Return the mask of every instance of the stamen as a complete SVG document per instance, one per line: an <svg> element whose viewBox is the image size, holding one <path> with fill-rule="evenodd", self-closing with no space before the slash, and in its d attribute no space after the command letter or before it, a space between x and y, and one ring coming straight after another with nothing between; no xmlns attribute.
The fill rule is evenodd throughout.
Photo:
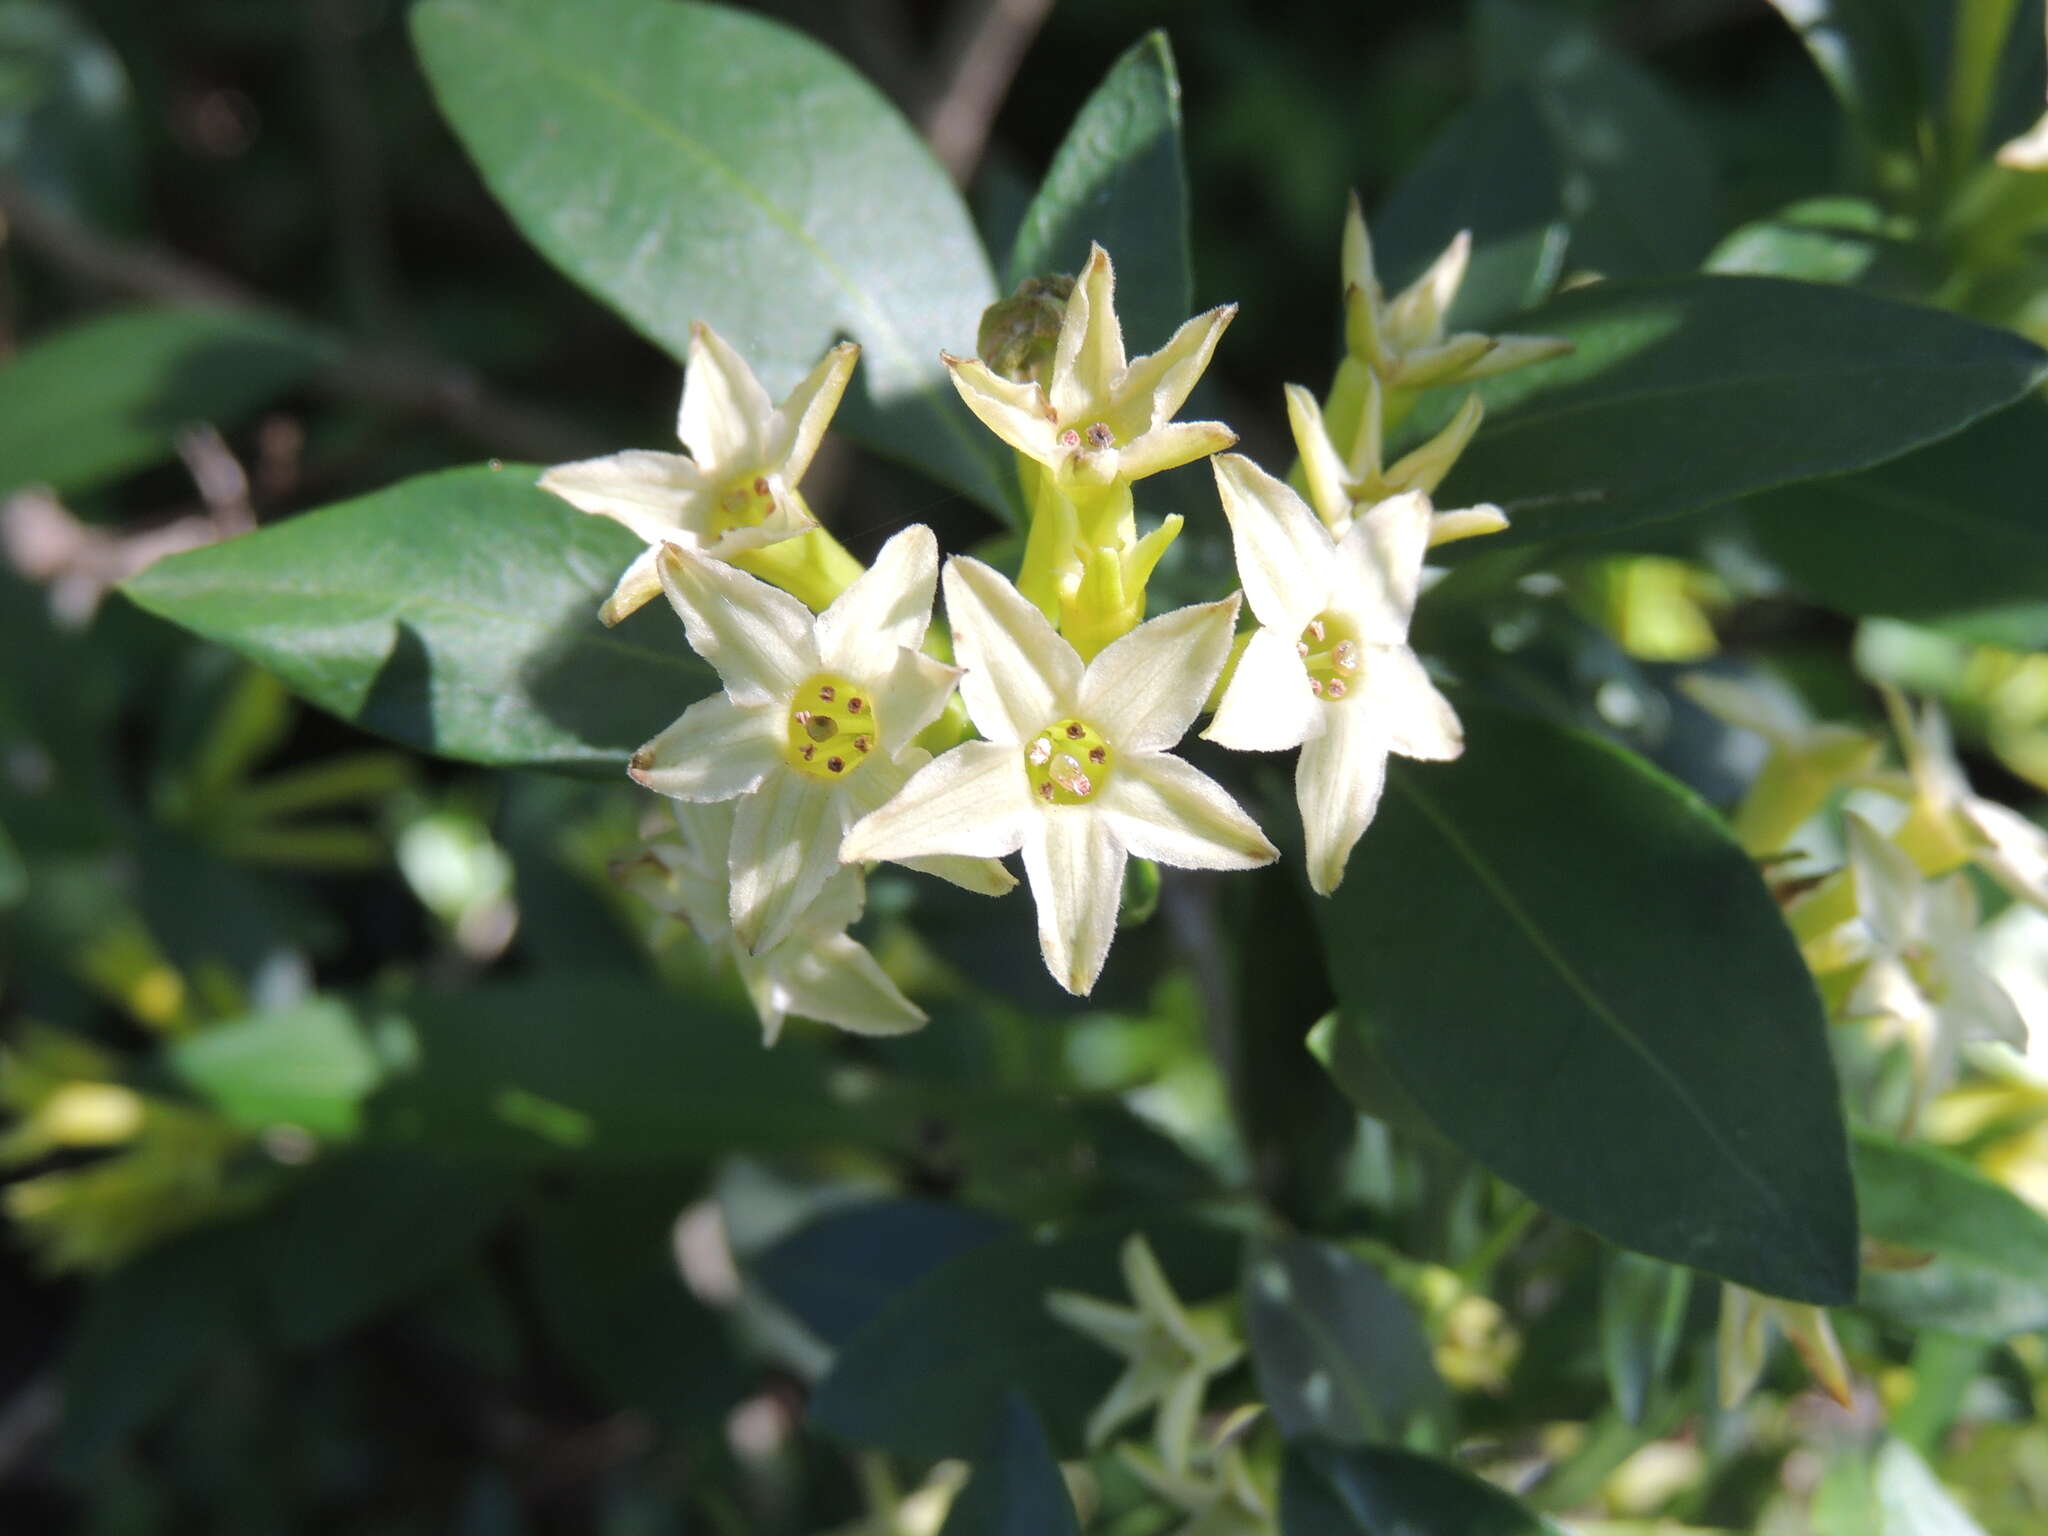
<svg viewBox="0 0 2048 1536"><path fill-rule="evenodd" d="M1027 761L1034 766L1043 766L1049 761L1052 750L1050 739L1042 736L1033 741L1027 751Z"/></svg>
<svg viewBox="0 0 2048 1536"><path fill-rule="evenodd" d="M835 773L843 772L845 765L844 759L835 755L827 761L827 767L830 772Z"/></svg>
<svg viewBox="0 0 2048 1536"><path fill-rule="evenodd" d="M1080 723L1069 723L1065 729L1065 733L1069 739L1079 739L1085 735L1085 729Z"/></svg>
<svg viewBox="0 0 2048 1536"><path fill-rule="evenodd" d="M1099 765L1105 763L1107 755L1105 748L1098 746L1091 749L1088 755L1091 763Z"/></svg>
<svg viewBox="0 0 2048 1536"><path fill-rule="evenodd" d="M1340 678L1331 678L1327 685L1326 694L1330 699L1339 699L1345 696L1347 689L1345 682Z"/></svg>
<svg viewBox="0 0 2048 1536"><path fill-rule="evenodd" d="M807 744L801 748L800 756L807 762L814 758L815 750L815 746Z"/></svg>
<svg viewBox="0 0 2048 1536"><path fill-rule="evenodd" d="M794 721L799 725L807 725L812 717L811 712L806 710L796 710L793 716Z"/></svg>
<svg viewBox="0 0 2048 1536"><path fill-rule="evenodd" d="M1098 421L1088 428L1086 436L1091 447L1100 450L1113 446L1115 440L1113 432L1105 422Z"/></svg>
<svg viewBox="0 0 2048 1536"><path fill-rule="evenodd" d="M1312 676L1309 679L1309 684L1313 693L1318 696L1322 695L1324 691L1323 683L1318 679Z"/></svg>
<svg viewBox="0 0 2048 1536"><path fill-rule="evenodd" d="M753 483L753 491L757 496L766 497L769 493L769 483L765 477L757 477Z"/></svg>
<svg viewBox="0 0 2048 1536"><path fill-rule="evenodd" d="M833 702L836 697L836 688L829 684L819 685L818 692L820 699L826 702Z"/></svg>
<svg viewBox="0 0 2048 1536"><path fill-rule="evenodd" d="M1356 671L1359 663L1358 649L1353 641L1347 639L1338 642L1332 652L1332 663L1338 670L1346 672Z"/></svg>
<svg viewBox="0 0 2048 1536"><path fill-rule="evenodd" d="M1298 655L1306 659L1310 652L1310 645L1305 641L1297 641L1296 648Z"/></svg>
<svg viewBox="0 0 2048 1536"><path fill-rule="evenodd" d="M1038 789L1040 797L1049 803L1053 801L1055 793L1054 785L1048 780L1039 784Z"/></svg>
<svg viewBox="0 0 2048 1536"><path fill-rule="evenodd" d="M1323 621L1319 618L1310 621L1306 628L1306 634L1314 641L1320 643L1325 637L1326 629Z"/></svg>
<svg viewBox="0 0 2048 1536"><path fill-rule="evenodd" d="M858 696L848 698L847 706L849 713L857 715L862 712L863 702Z"/></svg>
<svg viewBox="0 0 2048 1536"><path fill-rule="evenodd" d="M1070 428L1061 433L1059 440L1062 446L1071 449L1078 449L1081 444L1081 438L1079 433L1076 429Z"/></svg>
<svg viewBox="0 0 2048 1536"><path fill-rule="evenodd" d="M870 749L870 738L865 735L858 735L853 738L854 749L861 754L867 753Z"/></svg>

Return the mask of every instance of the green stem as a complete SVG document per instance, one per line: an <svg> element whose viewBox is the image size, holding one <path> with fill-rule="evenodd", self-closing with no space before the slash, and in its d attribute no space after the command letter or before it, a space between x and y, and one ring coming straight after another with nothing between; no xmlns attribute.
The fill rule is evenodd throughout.
<svg viewBox="0 0 2048 1536"><path fill-rule="evenodd" d="M1514 1247L1540 1212L1541 1207L1532 1201L1515 1196L1516 1202L1496 1223L1479 1245L1458 1268L1459 1277L1468 1289L1482 1289L1493 1271Z"/></svg>
<svg viewBox="0 0 2048 1536"><path fill-rule="evenodd" d="M1921 1335L1914 1345L1913 1358L1914 1393L1892 1419L1891 1430L1924 1455L1931 1455L1960 1410L1962 1399L1977 1375L1989 1348L1984 1341L1931 1330Z"/></svg>

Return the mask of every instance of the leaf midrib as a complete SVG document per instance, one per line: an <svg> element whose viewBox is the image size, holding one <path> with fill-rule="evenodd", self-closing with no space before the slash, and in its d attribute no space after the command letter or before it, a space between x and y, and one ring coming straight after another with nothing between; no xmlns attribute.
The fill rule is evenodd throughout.
<svg viewBox="0 0 2048 1536"><path fill-rule="evenodd" d="M1403 777L1394 779L1394 786L1413 803L1505 912L1523 936L1595 1018L1643 1062L1701 1128L1711 1146L1758 1193L1763 1203L1778 1213L1788 1233L1801 1230L1770 1181L1753 1168L1725 1138L1678 1078L1587 982L1553 944L1491 866L1421 790Z"/></svg>

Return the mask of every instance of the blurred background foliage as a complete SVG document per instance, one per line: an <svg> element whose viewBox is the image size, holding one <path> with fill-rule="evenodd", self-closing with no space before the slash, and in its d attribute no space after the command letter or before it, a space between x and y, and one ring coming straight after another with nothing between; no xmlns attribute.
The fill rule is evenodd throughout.
<svg viewBox="0 0 2048 1536"><path fill-rule="evenodd" d="M1435 1367L1491 1468L1549 1510L1728 1529L1910 1532L1917 1464L1867 1455L1879 1406L1823 1407L1785 1361L1749 1410L1687 1422L1694 1398L1650 1380L1629 1412L1610 1406L1602 1355L1635 1326L1662 1376L1711 1376L1711 1316L1532 1208L1402 1116L1363 1119L1293 1044L1328 1002L1292 888L1252 882L1171 902L1130 932L1085 1008L1045 980L1023 900L966 919L924 885L878 876L864 933L935 1015L926 1033L881 1044L800 1031L766 1054L741 995L609 875L648 807L623 781L469 769L381 745L109 593L148 560L432 469L491 456L544 461L669 437L676 366L552 271L516 234L435 112L395 0L0 0L0 358L58 339L0 377L0 974L8 1241L0 1251L0 1529L376 1533L917 1531L920 1460L849 1452L799 1421L809 1382L890 1296L950 1257L1042 1219L1121 1218L1248 1187L1307 1228L1364 1237L1427 1326ZM1549 283L1544 231L1575 218L1573 265L1611 273L1790 269L1939 303L2048 338L2048 290L2028 222L1929 144L1853 131L1783 19L1747 0L1589 0L1469 16L1449 4L1093 0L1051 7L994 119L968 191L992 249L1004 250L1040 172L1107 66L1150 27L1169 28L1184 86L1197 305L1245 301L1207 387L1257 457L1284 462L1283 382L1319 383L1336 352L1335 249L1346 188L1361 193L1397 282L1466 223L1485 238L1461 319L1498 320ZM1688 524L1683 535L1544 567L1472 561L1427 612L1432 645L1478 685L1618 736L1724 803L1754 762L1668 686L1675 663L1770 653L1829 718L1879 718L1852 665L1950 704L1982 783L2020 804L2048 785L2048 665L1995 626L1919 626L1890 599L1817 607L1726 526ZM1895 1420L1995 1536L2048 1529L2048 1359L2038 1332L1984 1344L1849 1313L1838 1326ZM928 108L969 2L758 5L840 50L915 117ZM999 531L969 502L844 447L818 468L811 499L857 552L919 518L957 550ZM1949 1106L1948 1139L2048 1208L2048 1094L1992 1084ZM1106 1531L1159 1528L1113 1464L1094 1493ZM1178 578L1192 590L1228 568L1213 515L1183 539ZM1217 925L1253 933L1248 976L1216 975ZM1203 992L1240 999L1244 1033L1218 1039ZM1493 172L1462 189L1440 173L1477 144ZM1563 17L1605 40L1593 53L1542 43ZM1594 104L1621 102L1632 134L1617 144ZM1558 188L1595 189L1590 207L1547 209ZM2048 991L2038 935L2017 960Z"/></svg>

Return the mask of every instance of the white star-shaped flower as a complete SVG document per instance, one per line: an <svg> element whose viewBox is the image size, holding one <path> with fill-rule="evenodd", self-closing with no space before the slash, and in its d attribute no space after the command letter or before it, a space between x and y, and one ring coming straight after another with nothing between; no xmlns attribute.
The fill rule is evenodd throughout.
<svg viewBox="0 0 2048 1536"><path fill-rule="evenodd" d="M1005 578L982 562L958 556L946 563L945 592L967 711L984 738L949 750L915 775L897 798L855 825L839 851L845 860L909 859L936 854L1000 857L1021 848L1037 911L1042 951L1053 977L1076 995L1091 991L1115 932L1124 867L1129 854L1184 868L1245 869L1272 862L1277 851L1222 787L1169 752L1193 722L1228 653L1239 599L1185 608L1156 617L1107 645L1085 667L1079 654Z"/></svg>
<svg viewBox="0 0 2048 1536"><path fill-rule="evenodd" d="M606 624L616 624L661 590L656 561L665 544L695 550L722 559L799 535L818 525L798 487L850 379L860 349L852 342L836 345L777 408L744 360L707 325L693 325L677 435L689 454L636 450L550 468L538 483L583 511L613 518L650 546L627 569L599 614Z"/></svg>
<svg viewBox="0 0 2048 1536"><path fill-rule="evenodd" d="M918 651L929 623L937 575L937 540L920 524L893 536L867 571L815 618L799 601L735 568L673 545L662 550L658 574L695 650L718 671L726 690L694 704L670 727L635 753L629 771L638 782L673 798L700 803L739 800L730 847L730 919L737 941L758 955L782 943L837 869L839 841L853 821L889 800L930 755L909 743L943 710L960 672ZM945 860L919 865L971 890L997 895L1016 883L1001 867L986 860Z"/></svg>
<svg viewBox="0 0 2048 1536"><path fill-rule="evenodd" d="M1134 1306L1123 1306L1080 1293L1060 1290L1047 1293L1047 1309L1060 1321L1127 1361L1125 1370L1088 1420L1087 1436L1090 1447L1101 1447L1129 1420L1156 1406L1155 1442L1164 1465L1175 1476L1186 1474L1194 1449L1196 1425L1209 1378L1231 1367L1243 1355L1240 1343L1213 1320L1192 1315L1177 1298L1146 1238L1135 1233L1123 1244L1119 1262Z"/></svg>
<svg viewBox="0 0 2048 1536"><path fill-rule="evenodd" d="M1851 811L1844 817L1850 869L1860 914L1871 939L1866 965L1847 1001L1850 1016L1891 1019L1903 1033L1914 1060L1919 1089L1916 1104L1940 1092L1954 1080L1959 1049L1969 1042L1999 1040L2023 1050L2027 1035L2024 1021L2012 999L1976 955L1977 904L1967 879L1956 874L1930 882L1904 850L1886 839L1865 819Z"/></svg>
<svg viewBox="0 0 2048 1536"><path fill-rule="evenodd" d="M1366 374L1366 404L1356 445L1350 456L1341 453L1331 437L1319 405L1307 388L1289 383L1285 390L1289 419L1313 509L1335 537L1342 539L1358 512L1409 490L1433 494L1483 420L1483 406L1477 394L1469 395L1455 416L1435 437L1387 468L1382 459L1382 390L1376 374ZM1508 519L1498 506L1481 504L1473 507L1433 513L1428 543L1433 546L1508 528Z"/></svg>
<svg viewBox="0 0 2048 1536"><path fill-rule="evenodd" d="M1457 717L1406 642L1433 516L1429 499L1418 491L1395 496L1358 516L1341 539L1334 538L1294 491L1240 454L1217 458L1213 467L1232 533L1240 580L1259 627L1246 645L1205 736L1235 750L1272 751L1302 747L1295 776L1312 888L1327 896L1341 883L1349 854L1370 823L1383 790L1388 754L1443 761L1459 756L1464 742Z"/></svg>
<svg viewBox="0 0 2048 1536"><path fill-rule="evenodd" d="M1413 391L1493 376L1570 351L1573 343L1560 339L1511 335L1492 336L1468 332L1446 335L1445 319L1467 272L1471 243L1469 231L1461 232L1417 280L1389 301L1378 278L1363 211L1354 193L1349 202L1342 246L1347 350L1368 365L1387 388Z"/></svg>
<svg viewBox="0 0 2048 1536"><path fill-rule="evenodd" d="M793 921L788 939L761 954L752 954L734 938L730 925L728 864L736 809L732 802L702 804L672 803L678 837L649 842L642 857L619 870L627 886L670 917L684 922L706 946L730 958L763 1026L764 1043L773 1046L790 1014L866 1035L894 1035L916 1030L926 1022L926 1015L903 995L867 950L845 932L859 917L865 900L861 872L844 867L828 879L814 902Z"/></svg>
<svg viewBox="0 0 2048 1536"><path fill-rule="evenodd" d="M1881 780L1874 786L1911 799L1912 811L1896 836L1927 874L1939 874L1973 860L2014 898L2048 910L2048 832L2014 810L1975 794L1956 754L1945 716L1934 701L1924 701L1917 721L1903 696L1888 687L1883 694L1906 761L1909 784Z"/></svg>
<svg viewBox="0 0 2048 1536"><path fill-rule="evenodd" d="M1004 443L1050 470L1067 495L1082 497L1184 464L1232 446L1237 435L1223 423L1172 421L1207 366L1221 332L1235 313L1235 305L1219 307L1185 322L1161 351L1128 362L1113 302L1114 278L1110 258L1100 246L1092 246L1089 260L1067 300L1048 386L1006 379L977 359L944 358L962 400Z"/></svg>
<svg viewBox="0 0 2048 1536"><path fill-rule="evenodd" d="M1792 689L1768 675L1748 680L1697 671L1679 680L1680 690L1707 712L1724 723L1761 736L1770 748L1762 768L1733 815L1732 828L1745 849L1756 855L1775 854L1786 848L1800 828L1843 786L1871 771L1882 751L1880 741L1867 733L1844 725L1816 721Z"/></svg>

